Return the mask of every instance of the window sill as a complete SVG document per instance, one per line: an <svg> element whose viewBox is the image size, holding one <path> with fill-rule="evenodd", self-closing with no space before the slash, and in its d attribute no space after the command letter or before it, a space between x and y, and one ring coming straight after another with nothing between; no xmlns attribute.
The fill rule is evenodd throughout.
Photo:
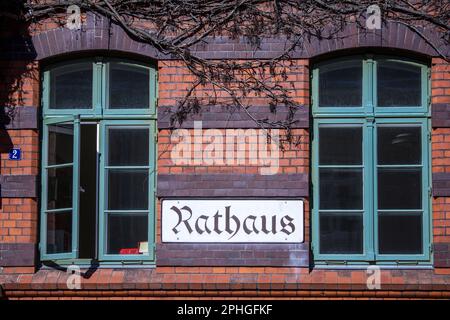
<svg viewBox="0 0 450 320"><path fill-rule="evenodd" d="M363 264L355 265L343 265L339 264L335 265L331 264L323 265L325 264L317 264L312 267L312 269L322 269L345 270L350 270L348 269L357 270L365 270L369 267L377 267L383 270L408 270L408 269L412 270L416 270L420 269L425 270L430 270L434 269L432 264L413 265L397 264L399 265L377 264L371 264L361 265Z"/></svg>
<svg viewBox="0 0 450 320"><path fill-rule="evenodd" d="M103 261L101 262L97 261L93 261L86 259L82 259L78 260L71 260L41 261L40 269L45 270L63 268L74 265L82 269L93 269L91 268L100 269L104 268L109 269L113 268L115 269L120 268L124 269L145 268L156 268L155 261L146 260L134 261L126 261L122 262L118 261Z"/></svg>

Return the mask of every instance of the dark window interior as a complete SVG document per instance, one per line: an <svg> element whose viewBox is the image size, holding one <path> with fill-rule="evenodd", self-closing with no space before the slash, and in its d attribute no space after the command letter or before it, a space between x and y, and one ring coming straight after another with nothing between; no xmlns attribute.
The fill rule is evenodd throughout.
<svg viewBox="0 0 450 320"><path fill-rule="evenodd" d="M92 109L92 96L93 72L92 63L88 62L84 63L78 63L52 69L50 72L51 83L50 84L50 94L49 109Z"/></svg>
<svg viewBox="0 0 450 320"><path fill-rule="evenodd" d="M362 107L362 64L361 60L354 60L352 61L343 61L327 64L321 67L319 71L319 107Z"/></svg>
<svg viewBox="0 0 450 320"><path fill-rule="evenodd" d="M377 61L377 88L378 106L383 107L394 107L417 106L421 106L421 69L419 66L396 62L386 61Z"/></svg>
<svg viewBox="0 0 450 320"><path fill-rule="evenodd" d="M97 224L96 218L97 194L97 167L98 157L96 148L97 132L97 127L95 123L92 124L81 124L80 155L80 206L79 215L80 219L79 224L79 258L91 258L96 257L96 246Z"/></svg>
<svg viewBox="0 0 450 320"><path fill-rule="evenodd" d="M333 213L333 214L320 213L320 252L323 254L359 254L363 253L363 221L362 214L355 215L346 213L340 214Z"/></svg>

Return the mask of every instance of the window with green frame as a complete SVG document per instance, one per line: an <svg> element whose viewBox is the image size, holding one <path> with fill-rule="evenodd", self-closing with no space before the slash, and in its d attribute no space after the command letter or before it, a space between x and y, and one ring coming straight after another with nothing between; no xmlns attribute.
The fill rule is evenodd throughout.
<svg viewBox="0 0 450 320"><path fill-rule="evenodd" d="M133 61L108 58L91 58L93 59L74 60L49 66L44 69L42 78L43 94L42 176L40 253L42 261L50 260L65 263L99 261L103 263L152 263L154 259L155 230L156 116L155 112L157 85L156 72L153 66Z"/></svg>
<svg viewBox="0 0 450 320"><path fill-rule="evenodd" d="M338 263L357 264L426 264L431 262L431 236L429 122L429 70L427 65L418 61L373 55L369 56L355 56L318 63L312 72L312 99L313 121L312 144L312 242L315 264L334 264Z"/></svg>

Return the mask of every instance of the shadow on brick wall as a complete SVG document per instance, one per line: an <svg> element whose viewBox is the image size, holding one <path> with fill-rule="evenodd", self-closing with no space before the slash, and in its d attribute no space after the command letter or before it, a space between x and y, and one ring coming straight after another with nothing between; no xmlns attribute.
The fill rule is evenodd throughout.
<svg viewBox="0 0 450 320"><path fill-rule="evenodd" d="M14 145L8 129L15 128L20 129L20 125L15 124L19 121L14 121L19 107L25 105L24 96L27 92L24 88L24 79L31 75L29 68L30 64L36 57L36 53L29 34L29 25L16 19L16 14L20 8L20 2L12 1L10 2L4 2L0 4L0 11L4 13L0 19L0 123L0 154L4 160L5 158L4 154L9 152ZM0 210L2 207L2 201L1 184L0 187ZM4 169L0 164L0 177L3 173Z"/></svg>
<svg viewBox="0 0 450 320"><path fill-rule="evenodd" d="M92 261L89 266L85 271L80 272L80 276L84 279L88 279L92 277L94 273L98 270L99 264L97 261ZM72 272L70 268L66 265L63 266L56 263L52 261L46 261L42 263L43 265L52 269L61 271L66 273L70 273Z"/></svg>

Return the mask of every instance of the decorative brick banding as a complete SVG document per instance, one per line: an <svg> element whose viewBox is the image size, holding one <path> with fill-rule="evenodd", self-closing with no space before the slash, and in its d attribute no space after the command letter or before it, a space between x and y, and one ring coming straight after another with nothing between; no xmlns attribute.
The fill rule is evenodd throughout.
<svg viewBox="0 0 450 320"><path fill-rule="evenodd" d="M31 243L0 243L0 266L7 267L13 267L18 266L22 267L29 266L34 266L36 262L36 246Z"/></svg>
<svg viewBox="0 0 450 320"><path fill-rule="evenodd" d="M170 116L177 111L176 107L159 106L158 109L158 129L182 128L189 129L194 128L194 121L202 121L202 128L212 128L216 129L227 128L236 128L243 129L252 128L259 129L261 126L251 119L249 115L242 109L218 106L210 106L202 108L201 113L189 116L179 127L177 123L171 125ZM285 107L278 107L275 113L271 113L268 106L252 106L247 109L251 116L259 120L266 119L272 122L287 120L288 112ZM302 106L295 110L293 121L291 128L309 128L309 107Z"/></svg>
<svg viewBox="0 0 450 320"><path fill-rule="evenodd" d="M248 266L297 267L309 267L309 243L295 244L229 244L225 243L207 244L179 244L159 243L156 250L157 260L157 266Z"/></svg>
<svg viewBox="0 0 450 320"><path fill-rule="evenodd" d="M157 193L158 197L307 197L309 192L309 179L308 174L282 174L270 175L248 174L163 174L159 174L157 181Z"/></svg>
<svg viewBox="0 0 450 320"><path fill-rule="evenodd" d="M0 198L33 198L37 196L36 191L36 175L0 175Z"/></svg>
<svg viewBox="0 0 450 320"><path fill-rule="evenodd" d="M34 106L23 106L15 108L13 116L6 116L0 117L0 127L2 126L6 129L38 129L38 107Z"/></svg>
<svg viewBox="0 0 450 320"><path fill-rule="evenodd" d="M163 55L150 45L142 44L132 40L120 27L114 24L111 25L111 33L108 29L109 23L105 17L87 13L87 21L79 31L61 27L37 34L32 39L36 57L38 60L71 52L101 50L109 50L133 53L149 57L157 60L162 59L167 60L175 57ZM314 38L309 41L304 41L303 46L298 46L292 54L292 58L309 58L339 50L348 49L374 47L408 50L429 56L436 55L436 51L422 38L404 25L388 22L383 25L383 33L378 30L359 29L353 24L343 29L336 39L332 40ZM211 59L270 59L283 53L284 49L290 46L290 41L281 37L270 39L262 39L260 47L256 48L242 38L233 39L226 37L208 37L205 42L196 46L191 50L201 57ZM434 35L424 30L425 34L434 39ZM450 50L443 44L441 50Z"/></svg>

